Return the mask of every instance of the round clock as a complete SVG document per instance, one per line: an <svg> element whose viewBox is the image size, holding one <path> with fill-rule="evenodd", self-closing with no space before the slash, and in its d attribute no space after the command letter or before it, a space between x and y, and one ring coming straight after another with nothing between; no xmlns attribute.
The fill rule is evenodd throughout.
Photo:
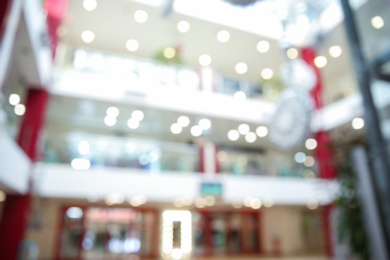
<svg viewBox="0 0 390 260"><path fill-rule="evenodd" d="M311 117L311 113L313 109L312 101L309 95L305 91L294 88L289 88L280 95L277 105L276 111L270 125L270 139L275 145L281 149L289 150L301 146L311 133L310 127Z"/></svg>

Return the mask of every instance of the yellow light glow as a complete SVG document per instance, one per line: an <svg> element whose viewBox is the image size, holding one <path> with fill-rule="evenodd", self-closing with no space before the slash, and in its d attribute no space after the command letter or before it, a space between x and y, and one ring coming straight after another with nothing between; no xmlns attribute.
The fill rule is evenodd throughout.
<svg viewBox="0 0 390 260"><path fill-rule="evenodd" d="M168 47L164 49L163 52L164 57L168 59L171 59L175 57L176 53L175 49L171 47Z"/></svg>

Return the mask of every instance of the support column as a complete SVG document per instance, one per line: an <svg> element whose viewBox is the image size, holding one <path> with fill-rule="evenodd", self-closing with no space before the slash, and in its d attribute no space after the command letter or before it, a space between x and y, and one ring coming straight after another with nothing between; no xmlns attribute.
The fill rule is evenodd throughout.
<svg viewBox="0 0 390 260"><path fill-rule="evenodd" d="M28 215L30 207L30 201L31 193L21 195L15 194L7 195L6 201L4 203L2 220L0 224L0 250L2 259L17 259L19 253L21 242L23 241L28 219ZM29 89L28 92L26 102L26 112L22 120L17 140L20 146L31 160L33 163L37 158L37 156L40 133L44 122L45 113L49 95L47 91L42 89Z"/></svg>
<svg viewBox="0 0 390 260"><path fill-rule="evenodd" d="M216 146L212 143L205 141L207 142L202 142L198 145L200 145L200 149L199 156L200 156L199 161L199 171L201 172L209 175L213 175L217 173L219 167L217 159L217 150Z"/></svg>
<svg viewBox="0 0 390 260"><path fill-rule="evenodd" d="M324 179L331 180L336 178L336 169L333 158L333 154L331 147L330 137L328 132L321 130L315 134L314 137L317 142L317 147L314 151L314 156L318 165L319 177ZM302 58L315 72L317 80L315 85L311 91L310 94L313 100L316 111L323 108L323 90L321 76L319 69L315 65L314 60L316 56L316 51L312 48L308 47L302 49L301 54ZM331 216L333 211L333 205L331 204L325 206L323 210L323 224L326 246L327 255L330 257L334 257L334 252L332 234Z"/></svg>
<svg viewBox="0 0 390 260"><path fill-rule="evenodd" d="M20 20L22 9L22 0L1 0L0 3L0 88L1 90L5 82L6 76L8 72L13 52L15 40L17 34L17 30Z"/></svg>

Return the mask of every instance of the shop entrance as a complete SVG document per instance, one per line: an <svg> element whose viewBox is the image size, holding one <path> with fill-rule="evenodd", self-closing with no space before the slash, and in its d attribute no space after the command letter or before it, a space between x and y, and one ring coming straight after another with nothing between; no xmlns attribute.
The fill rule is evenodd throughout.
<svg viewBox="0 0 390 260"><path fill-rule="evenodd" d="M137 210L126 208L109 208L91 207L87 208L73 207L67 207L62 212L62 219L58 244L57 259L65 259L69 260L78 259L88 259L92 260L105 259L139 259L139 257L153 257L157 254L158 246L158 227L156 227L158 221L156 212L152 210Z"/></svg>

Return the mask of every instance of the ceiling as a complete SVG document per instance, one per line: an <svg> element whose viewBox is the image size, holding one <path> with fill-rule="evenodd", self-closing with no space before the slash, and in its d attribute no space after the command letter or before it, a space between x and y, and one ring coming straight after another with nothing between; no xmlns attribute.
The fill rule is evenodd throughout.
<svg viewBox="0 0 390 260"><path fill-rule="evenodd" d="M271 35L268 28L276 28L273 20L251 20L247 30L242 30L242 22L237 26L232 26L233 17L237 19L244 16L235 16L232 12L229 26L220 22L212 22L174 11L166 16L161 16L161 7L143 4L135 0L97 0L97 8L92 11L86 11L81 0L71 0L62 26L59 31L62 47L69 51L79 47L83 47L104 52L128 56L134 58L150 59L167 46L180 47L183 65L196 69L200 68L198 59L201 54L209 54L212 59L211 66L217 73L256 83L261 80L260 73L263 68L272 68L276 78L281 77L281 65L288 60L277 34ZM82 131L105 135L134 136L142 138L163 140L177 142L197 142L188 129L201 119L202 115L187 114L191 121L191 125L183 130L181 134L175 135L171 133L170 127L181 114L177 112L130 104L114 104L108 101L100 101L53 95L49 105L47 127L63 131L77 128ZM328 64L321 70L325 87L324 99L328 103L355 92L356 88L346 41L342 24L334 24L334 28L325 34L315 46L319 55L327 56ZM209 117L212 123L211 130L206 131L203 137L209 139L218 144L258 149L273 147L268 138L257 138L256 142L249 144L242 137L234 143L228 140L227 132L242 123L248 123L253 132L260 125L246 122ZM141 109L146 115L139 128L132 130L125 125L129 115L134 109ZM103 124L107 108L113 105L117 106L121 112L116 125L110 128ZM328 47L338 44L344 52L339 58L331 58L328 53ZM148 21L138 24L134 19L134 14L138 9L148 12ZM181 19L190 22L190 30L186 33L179 33L176 27ZM221 30L230 31L230 40L225 43L218 42L216 34ZM84 30L90 30L96 35L93 42L85 43L80 36ZM136 39L140 45L137 51L131 52L126 49L126 42L130 39ZM263 40L270 42L270 50L261 54L256 48L257 43ZM242 75L236 74L234 67L239 62L245 62L248 66L248 71ZM199 1L205 13L214 13L218 11L211 8L211 3L222 2L218 0L210 1L210 8L206 5L208 1ZM253 15L253 11L236 7L230 7L244 14ZM17 83L17 77L10 77ZM183 1L176 1L183 5ZM191 9L188 5L185 10Z"/></svg>

